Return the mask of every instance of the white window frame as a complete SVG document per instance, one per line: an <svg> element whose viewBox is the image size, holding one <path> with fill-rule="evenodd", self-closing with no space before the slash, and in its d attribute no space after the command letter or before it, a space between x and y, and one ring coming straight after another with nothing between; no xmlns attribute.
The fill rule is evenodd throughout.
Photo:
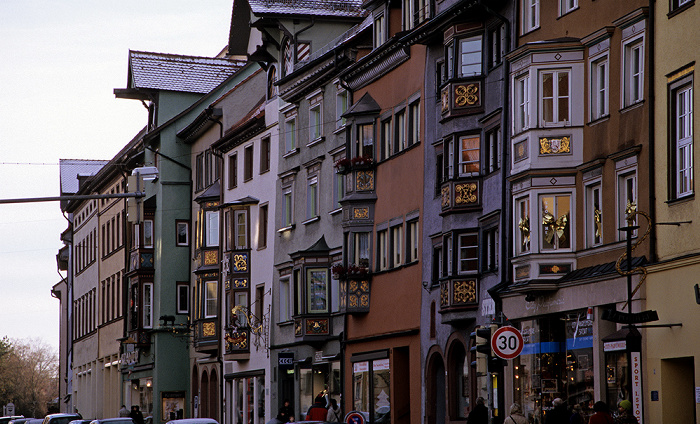
<svg viewBox="0 0 700 424"><path fill-rule="evenodd" d="M386 34L386 24L385 13L381 12L374 16L373 24L374 36L374 48L377 48L383 44L387 41Z"/></svg>
<svg viewBox="0 0 700 424"><path fill-rule="evenodd" d="M385 270L389 268L388 247L388 232L385 228L385 230L377 231L377 248L378 264L378 268L380 271Z"/></svg>
<svg viewBox="0 0 700 424"><path fill-rule="evenodd" d="M465 135L459 137L459 161L458 168L460 176L478 176L480 173L481 142L478 134L474 135ZM473 145L465 146L465 142L470 141L476 141L476 148ZM476 151L476 159L475 159L467 153Z"/></svg>
<svg viewBox="0 0 700 424"><path fill-rule="evenodd" d="M552 69L550 70L543 70L539 72L539 105L540 111L539 118L542 126L561 126L571 122L571 69ZM546 75L551 75L552 92L552 96L545 97L544 92L544 80ZM566 80L567 93L561 93L558 81L560 77L566 75ZM545 120L545 103L551 99L551 120ZM559 116L561 103L566 103L566 117Z"/></svg>
<svg viewBox="0 0 700 424"><path fill-rule="evenodd" d="M408 105L408 116L407 123L408 127L406 133L407 133L406 142L406 147L409 147L420 142L420 121L421 117L420 112L420 102L421 101L417 100Z"/></svg>
<svg viewBox="0 0 700 424"><path fill-rule="evenodd" d="M590 61L590 115L591 122L609 115L609 56L607 54Z"/></svg>
<svg viewBox="0 0 700 424"><path fill-rule="evenodd" d="M153 220L144 220L143 225L144 223L144 243L143 248L154 248L154 224Z"/></svg>
<svg viewBox="0 0 700 424"><path fill-rule="evenodd" d="M389 237L390 267L394 268L399 266L403 264L403 224L397 225L389 228Z"/></svg>
<svg viewBox="0 0 700 424"><path fill-rule="evenodd" d="M319 202L319 183L317 175L310 176L307 181L307 219L311 219L319 217L319 211L320 207Z"/></svg>
<svg viewBox="0 0 700 424"><path fill-rule="evenodd" d="M353 239L353 256L351 259L351 263L360 266L369 268L371 261L370 232L356 232L352 233ZM362 263L361 259L366 259L366 263Z"/></svg>
<svg viewBox="0 0 700 424"><path fill-rule="evenodd" d="M307 313L313 314L324 313L328 313L330 309L330 287L329 268L307 268L306 273L306 282L305 299ZM324 293L325 307L314 307L313 310L311 301L313 293ZM324 286L322 290L315 289L312 284L312 275L315 275L317 278L322 276Z"/></svg>
<svg viewBox="0 0 700 424"><path fill-rule="evenodd" d="M693 128L693 83L679 87L673 91L672 100L674 102L673 115L673 136L675 160L675 197L680 198L692 195L694 191Z"/></svg>
<svg viewBox="0 0 700 424"><path fill-rule="evenodd" d="M348 109L349 99L349 94L347 90L338 84L337 83L336 106L336 128L343 128L346 124L346 118L342 116Z"/></svg>
<svg viewBox="0 0 700 424"><path fill-rule="evenodd" d="M628 200L638 206L638 186L637 171L636 167L628 167L617 171L617 202L618 228L624 227L628 226L625 210L626 210ZM622 241L626 240L627 234L622 231L618 231L618 240ZM630 225L636 225L637 220L635 217ZM636 230L632 233L632 237L636 236L637 232Z"/></svg>
<svg viewBox="0 0 700 424"><path fill-rule="evenodd" d="M418 220L412 220L407 223L406 228L407 234L406 241L407 247L407 264L419 260L419 225Z"/></svg>
<svg viewBox="0 0 700 424"><path fill-rule="evenodd" d="M203 283L203 288L204 292L203 295L204 305L203 303L204 318L213 318L218 316L218 280L204 280ZM213 288L214 292L212 294L209 290Z"/></svg>
<svg viewBox="0 0 700 424"><path fill-rule="evenodd" d="M457 259L458 263L458 274L469 274L478 272L479 270L478 262L479 258L479 248L478 233L469 232L467 233L461 233L457 235L459 255ZM473 238L474 244L468 244L470 238ZM470 252L474 254L470 256ZM468 267L472 269L464 269Z"/></svg>
<svg viewBox="0 0 700 424"><path fill-rule="evenodd" d="M215 247L219 246L219 210L206 210L204 216L205 214L205 247Z"/></svg>
<svg viewBox="0 0 700 424"><path fill-rule="evenodd" d="M289 277L280 279L280 290L279 313L279 322L281 323L291 321L292 317L292 300L293 298L291 288L290 279Z"/></svg>
<svg viewBox="0 0 700 424"><path fill-rule="evenodd" d="M153 283L143 283L143 316L142 314L143 321L143 328L153 328L153 308L154 302Z"/></svg>
<svg viewBox="0 0 700 424"><path fill-rule="evenodd" d="M322 102L318 101L309 106L309 142L312 143L322 138L323 132L323 113Z"/></svg>
<svg viewBox="0 0 700 424"><path fill-rule="evenodd" d="M515 135L530 128L530 93L529 74L524 74L514 79L513 102L513 131Z"/></svg>
<svg viewBox="0 0 700 424"><path fill-rule="evenodd" d="M622 84L623 90L623 106L627 107L640 102L644 99L644 67L645 57L644 36L640 36L624 42L622 52L622 56L623 71L622 76L623 80Z"/></svg>
<svg viewBox="0 0 700 424"><path fill-rule="evenodd" d="M483 36L481 35L458 39L456 43L457 49L458 50L455 55L458 59L457 74L460 78L478 76L483 73Z"/></svg>
<svg viewBox="0 0 700 424"><path fill-rule="evenodd" d="M296 116L295 116L285 120L285 131L284 135L285 145L285 152L288 153L293 152L297 149L296 130Z"/></svg>
<svg viewBox="0 0 700 424"><path fill-rule="evenodd" d="M234 246L236 250L247 249L249 244L248 241L248 210L235 210L233 217L234 221L233 224L234 236L233 238L234 242Z"/></svg>
<svg viewBox="0 0 700 424"><path fill-rule="evenodd" d="M597 180L586 184L585 192L585 214L586 236L586 241L587 247L592 247L600 245L603 243L602 188L601 180ZM596 216L595 212L596 208L600 213L600 236L595 235L598 229L596 223Z"/></svg>
<svg viewBox="0 0 700 424"><path fill-rule="evenodd" d="M291 186L283 189L283 206L282 227L288 227L294 224L294 196L293 187Z"/></svg>
<svg viewBox="0 0 700 424"><path fill-rule="evenodd" d="M389 118L382 120L380 124L380 160L385 160L390 158L394 152L393 138L392 120L390 116Z"/></svg>
<svg viewBox="0 0 700 424"><path fill-rule="evenodd" d="M334 181L333 186L333 207L331 208L331 212L337 211L343 208L340 202L343 199L345 190L345 175L337 172L333 176Z"/></svg>
<svg viewBox="0 0 700 424"><path fill-rule="evenodd" d="M560 16L562 16L578 8L578 0L561 0L559 1L560 5L560 11L559 9Z"/></svg>
<svg viewBox="0 0 700 424"><path fill-rule="evenodd" d="M539 0L522 0L522 20L521 24L522 30L522 34L524 34L539 28L540 24L540 7Z"/></svg>
<svg viewBox="0 0 700 424"><path fill-rule="evenodd" d="M485 159L487 162L485 167L488 174L501 168L501 157L500 153L501 149L501 143L502 135L500 127L496 127L485 132L486 140L487 155L485 155Z"/></svg>
<svg viewBox="0 0 700 424"><path fill-rule="evenodd" d="M573 240L574 234L573 227L574 225L573 220L574 202L575 200L572 192L568 191L563 191L559 192L543 192L538 194L537 199L537 217L538 235L540 240L539 244L541 251L571 251L574 246ZM565 241L569 245L562 247L560 244L560 238L555 235L550 246L545 246L546 240L546 230L543 224L543 212L544 214L543 200L546 196L554 199L554 205L547 205L547 209L553 216L555 221L559 219L563 214L559 207L559 198L568 197L568 213L569 215L567 224L568 230ZM532 220L531 222L531 234L532 232Z"/></svg>

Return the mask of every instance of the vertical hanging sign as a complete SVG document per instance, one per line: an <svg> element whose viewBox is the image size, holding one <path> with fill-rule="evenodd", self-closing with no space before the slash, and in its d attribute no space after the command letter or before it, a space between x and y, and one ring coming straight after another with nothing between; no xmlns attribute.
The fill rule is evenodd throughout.
<svg viewBox="0 0 700 424"><path fill-rule="evenodd" d="M633 412L638 421L639 424L643 424L642 391L642 379L641 356L641 352L630 352L631 360L631 370L632 390L631 397L633 408Z"/></svg>

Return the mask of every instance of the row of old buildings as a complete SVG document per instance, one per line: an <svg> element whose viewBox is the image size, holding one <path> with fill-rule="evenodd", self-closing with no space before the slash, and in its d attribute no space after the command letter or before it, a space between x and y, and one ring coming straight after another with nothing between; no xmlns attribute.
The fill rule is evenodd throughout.
<svg viewBox="0 0 700 424"><path fill-rule="evenodd" d="M114 91L117 98L141 101L148 111L145 127L110 161L62 160L61 169L62 210L70 220L57 261L65 277L52 291L61 300L61 408L91 417L114 417L121 404L137 405L158 424L177 417L212 417L226 424L257 424L269 421L288 399L299 421L319 393L338 400L344 413L357 410L367 422L404 423L465 422L478 397L486 398L493 423L503 422L513 401L521 404L531 423L541 422L558 397L590 414L594 401L632 400L639 422L698 422L698 274L700 246L693 235L700 206L694 202L693 85L699 12L692 0L651 1L529 0L234 0L228 45L215 59L130 50L127 85ZM522 336L520 355L505 361L479 356L476 328L514 326Z"/></svg>

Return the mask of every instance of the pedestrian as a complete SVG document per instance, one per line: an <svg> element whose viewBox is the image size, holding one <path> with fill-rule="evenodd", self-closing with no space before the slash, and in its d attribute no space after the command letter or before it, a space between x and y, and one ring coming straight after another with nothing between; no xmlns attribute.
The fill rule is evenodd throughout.
<svg viewBox="0 0 700 424"><path fill-rule="evenodd" d="M294 417L293 409L290 405L289 399L284 399L283 406L279 409L278 413L277 418L280 422L285 423L290 422Z"/></svg>
<svg viewBox="0 0 700 424"><path fill-rule="evenodd" d="M135 424L144 424L144 418L142 413L138 405L134 405L131 407L131 411L129 415L133 420Z"/></svg>
<svg viewBox="0 0 700 424"><path fill-rule="evenodd" d="M583 416L583 413L581 405L577 404L572 407L572 413L569 420L570 424L585 424L585 420Z"/></svg>
<svg viewBox="0 0 700 424"><path fill-rule="evenodd" d="M555 398L552 402L553 408L546 412L545 419L545 424L569 424L570 415L566 407L566 406L561 398Z"/></svg>
<svg viewBox="0 0 700 424"><path fill-rule="evenodd" d="M593 407L594 413L589 420L589 424L614 424L614 420L609 413L609 409L607 403L603 401L597 401Z"/></svg>
<svg viewBox="0 0 700 424"><path fill-rule="evenodd" d="M340 408L336 400L332 398L328 401L330 402L330 406L327 413L326 420L328 422L337 423L342 422L342 415L340 411Z"/></svg>
<svg viewBox="0 0 700 424"><path fill-rule="evenodd" d="M124 404L123 406L122 404L120 411L119 409L118 416L121 417L129 417L129 411Z"/></svg>
<svg viewBox="0 0 700 424"><path fill-rule="evenodd" d="M521 406L517 403L513 403L510 408L510 415L504 419L504 424L528 424L528 420L522 413Z"/></svg>
<svg viewBox="0 0 700 424"><path fill-rule="evenodd" d="M314 403L307 412L305 420L310 421L323 421L326 419L328 411L325 406L326 403L323 394L320 394L316 396Z"/></svg>
<svg viewBox="0 0 700 424"><path fill-rule="evenodd" d="M632 411L632 403L628 400L621 400L618 405L618 414L614 421L615 424L638 424L638 420L634 415Z"/></svg>
<svg viewBox="0 0 700 424"><path fill-rule="evenodd" d="M478 397L476 401L476 405L470 413L467 419L467 424L488 424L488 409L485 403L485 399L482 397Z"/></svg>

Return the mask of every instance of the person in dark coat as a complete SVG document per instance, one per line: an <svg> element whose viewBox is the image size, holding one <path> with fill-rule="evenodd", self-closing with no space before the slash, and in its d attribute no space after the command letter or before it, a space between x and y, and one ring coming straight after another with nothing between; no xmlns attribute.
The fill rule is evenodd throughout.
<svg viewBox="0 0 700 424"><path fill-rule="evenodd" d="M555 398L552 402L553 408L546 413L545 418L545 424L569 424L570 420L570 414L566 406L561 398Z"/></svg>
<svg viewBox="0 0 700 424"><path fill-rule="evenodd" d="M488 409L486 405L483 396L476 399L476 404L474 408L470 413L467 419L467 424L488 424Z"/></svg>
<svg viewBox="0 0 700 424"><path fill-rule="evenodd" d="M308 421L325 421L327 416L328 411L325 405L326 404L325 399L321 393L315 399L314 404L310 407L308 411L305 419Z"/></svg>
<svg viewBox="0 0 700 424"><path fill-rule="evenodd" d="M131 407L131 411L129 415L133 420L135 424L144 424L144 418L142 413L138 405L134 405Z"/></svg>
<svg viewBox="0 0 700 424"><path fill-rule="evenodd" d="M285 423L290 422L293 418L294 415L293 410L288 399L285 399L283 405L278 412L277 418L280 422Z"/></svg>

